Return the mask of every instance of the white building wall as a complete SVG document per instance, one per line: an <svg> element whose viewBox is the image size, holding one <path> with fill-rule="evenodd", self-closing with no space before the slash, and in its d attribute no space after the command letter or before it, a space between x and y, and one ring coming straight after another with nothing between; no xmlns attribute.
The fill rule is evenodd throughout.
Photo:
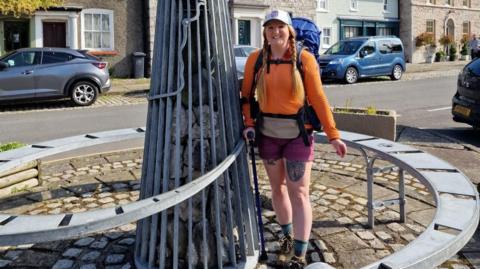
<svg viewBox="0 0 480 269"><path fill-rule="evenodd" d="M373 1L365 0L358 0L356 10L350 8L350 4L351 0L327 0L327 9L321 9L319 3L317 3L316 16L316 22L323 33L323 28L330 27L331 31L330 45L323 44L321 46L321 52L325 51L329 46L340 40L339 39L339 33L340 33L338 17L348 18L362 20L374 20L382 21L388 19L398 19L399 15L398 10L398 0L387 0L387 10L384 12L384 1L382 0ZM319 2L321 1L317 0L315 1Z"/></svg>
<svg viewBox="0 0 480 269"><path fill-rule="evenodd" d="M250 38L251 44L249 45L260 48L263 42L261 34L262 30L262 26L263 20L265 16L266 10L259 9L239 8L235 8L233 16L233 28L232 26L234 40L234 44L239 44L238 35L238 20L250 20Z"/></svg>

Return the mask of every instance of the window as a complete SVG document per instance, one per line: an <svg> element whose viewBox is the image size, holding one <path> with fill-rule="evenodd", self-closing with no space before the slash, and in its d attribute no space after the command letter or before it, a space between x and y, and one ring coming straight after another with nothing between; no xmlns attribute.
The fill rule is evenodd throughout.
<svg viewBox="0 0 480 269"><path fill-rule="evenodd" d="M354 37L359 36L361 28L359 27L355 27L347 26L345 27L344 28L344 32L345 38Z"/></svg>
<svg viewBox="0 0 480 269"><path fill-rule="evenodd" d="M446 4L452 6L454 6L454 0L446 0Z"/></svg>
<svg viewBox="0 0 480 269"><path fill-rule="evenodd" d="M67 53L59 52L48 51L43 53L42 62L42 64L49 64L65 62L72 60L74 58L76 58L72 55Z"/></svg>
<svg viewBox="0 0 480 269"><path fill-rule="evenodd" d="M82 42L83 48L89 49L102 50L114 50L114 38L113 15L113 11L108 10L94 9L87 9L82 12L82 37L83 35Z"/></svg>
<svg viewBox="0 0 480 269"><path fill-rule="evenodd" d="M251 34L250 21L248 20L239 20L238 23L238 43L241 45L250 45L251 43Z"/></svg>
<svg viewBox="0 0 480 269"><path fill-rule="evenodd" d="M427 20L426 23L426 28L425 32L430 33L432 33L435 40L435 20Z"/></svg>
<svg viewBox="0 0 480 269"><path fill-rule="evenodd" d="M377 28L377 35L384 36L393 35L394 33L393 28L389 27L381 27Z"/></svg>
<svg viewBox="0 0 480 269"><path fill-rule="evenodd" d="M386 40L381 40L378 42L379 48L380 53L385 54L393 53L392 52L392 45L390 41Z"/></svg>
<svg viewBox="0 0 480 269"><path fill-rule="evenodd" d="M392 40L391 47L392 53L400 53L404 50L403 49L401 42L397 40Z"/></svg>
<svg viewBox="0 0 480 269"><path fill-rule="evenodd" d="M358 10L358 1L356 0L350 0L350 10L356 10L354 11Z"/></svg>
<svg viewBox="0 0 480 269"><path fill-rule="evenodd" d="M328 1L326 0L319 0L318 3L318 9L321 10L328 10Z"/></svg>
<svg viewBox="0 0 480 269"><path fill-rule="evenodd" d="M331 44L331 28L327 27L324 27L322 33L322 46L327 47L329 47Z"/></svg>
<svg viewBox="0 0 480 269"><path fill-rule="evenodd" d="M466 7L471 7L471 0L463 0L463 6Z"/></svg>
<svg viewBox="0 0 480 269"><path fill-rule="evenodd" d="M388 11L388 0L384 0L383 9L384 11Z"/></svg>
<svg viewBox="0 0 480 269"><path fill-rule="evenodd" d="M428 3L431 4L436 4L436 0L428 0Z"/></svg>
<svg viewBox="0 0 480 269"><path fill-rule="evenodd" d="M363 56L367 56L374 53L375 51L375 45L373 41L368 42L363 48L362 47L361 54L363 54Z"/></svg>
<svg viewBox="0 0 480 269"><path fill-rule="evenodd" d="M464 35L470 36L470 25L471 25L469 21L465 21L464 23L463 21L462 27L462 31L463 35Z"/></svg>
<svg viewBox="0 0 480 269"><path fill-rule="evenodd" d="M22 52L11 55L10 57L3 59L3 61L7 62L10 67L16 67L29 66L34 65L39 63L40 53L38 52Z"/></svg>

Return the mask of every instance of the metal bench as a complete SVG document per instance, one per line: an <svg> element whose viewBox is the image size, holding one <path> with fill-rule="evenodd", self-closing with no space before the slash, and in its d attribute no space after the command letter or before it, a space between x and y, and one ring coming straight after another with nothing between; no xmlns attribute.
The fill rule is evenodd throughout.
<svg viewBox="0 0 480 269"><path fill-rule="evenodd" d="M381 268L433 268L454 255L465 245L474 233L478 225L480 212L479 196L475 187L467 177L456 168L448 163L436 157L409 146L383 139L361 134L342 132L342 139L351 147L361 151L366 161L368 203L368 220L370 227L374 228L374 212L377 207L396 204L400 205L400 221L404 222L406 217L404 184L403 177L405 170L427 187L433 196L436 206L436 213L431 223L421 235L402 249L372 264L362 267L366 269ZM388 161L398 168L399 180L399 195L398 199L383 201L374 201L373 192L373 174L384 168L374 168L374 162L378 159ZM316 141L326 141L325 134L319 133L316 137ZM394 167L386 167L387 170Z"/></svg>

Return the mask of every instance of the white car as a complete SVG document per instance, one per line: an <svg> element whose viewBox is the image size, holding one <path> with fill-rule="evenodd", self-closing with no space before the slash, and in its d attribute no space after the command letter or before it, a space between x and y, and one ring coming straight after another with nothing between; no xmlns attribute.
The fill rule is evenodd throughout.
<svg viewBox="0 0 480 269"><path fill-rule="evenodd" d="M234 48L235 60L237 71L238 77L243 79L243 75L246 61L249 54L258 49L258 48L252 46L246 45L235 45Z"/></svg>

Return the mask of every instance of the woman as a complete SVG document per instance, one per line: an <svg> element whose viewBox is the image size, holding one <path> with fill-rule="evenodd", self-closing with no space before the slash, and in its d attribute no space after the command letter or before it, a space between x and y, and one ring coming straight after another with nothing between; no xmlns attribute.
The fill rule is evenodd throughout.
<svg viewBox="0 0 480 269"><path fill-rule="evenodd" d="M284 235L280 240L282 254L281 258L288 268L302 268L306 263L305 257L312 224L312 211L309 199L309 188L314 149L311 126L305 125L307 129L307 140L296 129L303 129L299 126L291 127L293 122L283 119L282 115L296 115L304 105L305 97L313 107L332 145L339 156L343 157L347 151L346 145L341 141L327 100L324 94L319 74L319 67L313 55L304 50L300 55L303 68L303 80L296 65L297 51L295 39L295 32L291 24L291 19L287 12L279 10L275 10L267 14L263 27L264 44L262 49L253 53L248 57L245 67L244 79L242 87L242 100L249 100L254 89L260 110L259 116L251 115L250 102L244 102L242 109L246 127L243 133L245 137L255 137L258 144L259 154L263 161L269 180L272 192L272 204ZM262 66L254 79L254 66L260 54L262 58ZM294 255L288 259L293 249Z"/></svg>

